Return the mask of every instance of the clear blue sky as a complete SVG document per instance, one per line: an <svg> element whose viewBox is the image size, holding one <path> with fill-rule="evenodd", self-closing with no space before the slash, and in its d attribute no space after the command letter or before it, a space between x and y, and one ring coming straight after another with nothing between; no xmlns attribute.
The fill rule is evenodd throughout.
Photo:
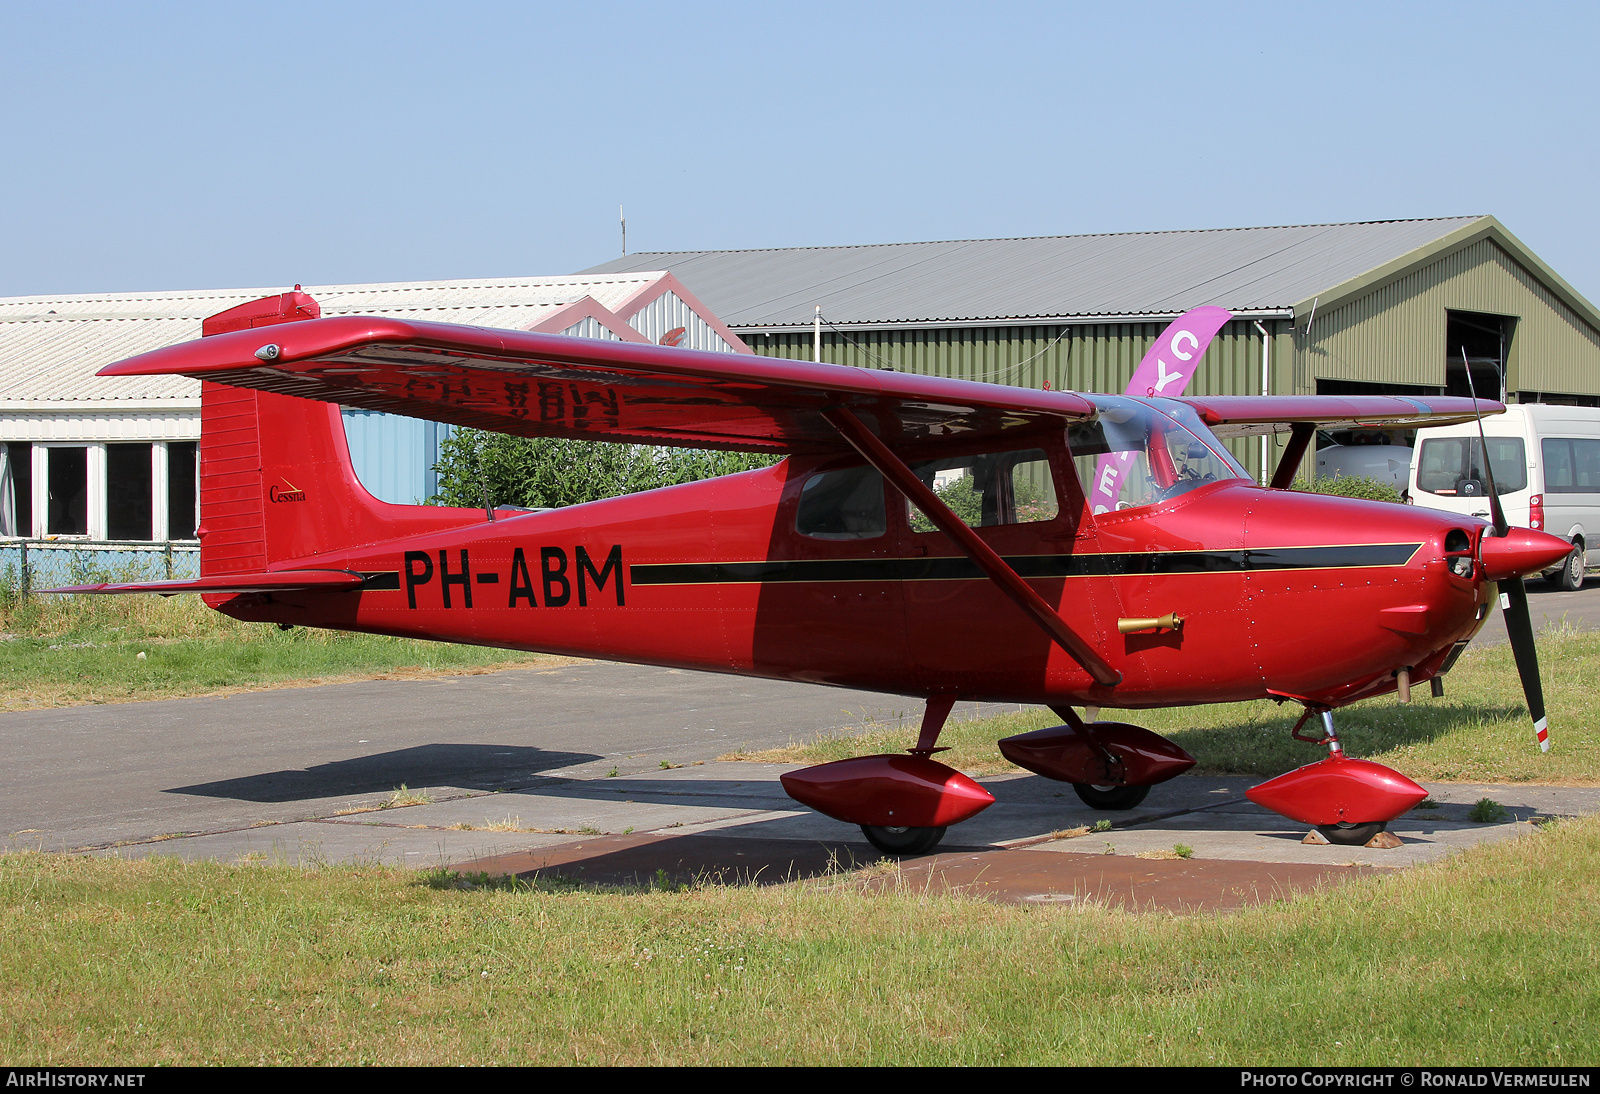
<svg viewBox="0 0 1600 1094"><path fill-rule="evenodd" d="M629 251L760 247L1258 225L1492 213L1591 300L1600 303L1600 231L1596 227L1599 4L1418 3L804 4L19 3L0 0L0 295L570 273L618 254L617 204L627 203Z"/></svg>

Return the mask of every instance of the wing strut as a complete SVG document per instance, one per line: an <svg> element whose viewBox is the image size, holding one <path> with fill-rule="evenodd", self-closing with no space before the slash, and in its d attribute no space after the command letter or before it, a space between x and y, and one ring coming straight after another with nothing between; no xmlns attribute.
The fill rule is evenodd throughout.
<svg viewBox="0 0 1600 1094"><path fill-rule="evenodd" d="M1269 485L1273 488L1281 489L1288 488L1293 482L1309 443L1315 432L1315 426L1309 422L1295 422L1292 426L1292 436L1279 462Z"/></svg>
<svg viewBox="0 0 1600 1094"><path fill-rule="evenodd" d="M989 545L958 517L901 460L848 409L836 406L823 411L824 417L859 454L901 492L1043 630L1102 686L1115 686L1123 677L1066 624L1060 615L1021 578Z"/></svg>

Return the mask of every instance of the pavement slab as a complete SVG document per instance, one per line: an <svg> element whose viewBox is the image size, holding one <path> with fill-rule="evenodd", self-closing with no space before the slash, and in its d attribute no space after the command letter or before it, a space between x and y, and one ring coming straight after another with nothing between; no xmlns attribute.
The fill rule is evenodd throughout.
<svg viewBox="0 0 1600 1094"><path fill-rule="evenodd" d="M642 884L663 869L678 882L698 877L809 877L882 860L854 828L818 814L788 799L777 778L801 765L739 762L703 762L625 775L545 779L537 786L281 823L268 823L144 841L101 851L129 855L164 854L235 861L268 860L304 864L354 862L523 874L561 866L608 884ZM1083 805L1070 788L1027 773L985 778L997 803L949 833L936 858L1026 850L1031 864L1038 854L1202 865L1231 880L1203 903L1210 908L1241 883L1218 863L1250 864L1257 872L1260 893L1326 882L1329 870L1397 868L1433 861L1477 843L1510 839L1530 832L1536 819L1600 812L1600 788L1428 784L1434 808L1415 810L1389 825L1403 845L1392 850L1302 843L1308 830L1244 799L1252 778L1185 776L1159 787L1135 810L1100 812ZM1084 892L1083 871L1110 869L1062 859L1062 893ZM1504 806L1505 816L1492 824L1469 820L1472 805L1486 796ZM939 885L968 886L959 869ZM1305 866L1311 874L1276 871L1277 866ZM1148 867L1165 877L1180 866Z"/></svg>
<svg viewBox="0 0 1600 1094"><path fill-rule="evenodd" d="M741 747L770 748L835 732L854 732L870 722L905 725L913 738L921 705L903 697L804 684L598 662L582 662L480 674L366 681L205 697L0 713L0 846L76 851L191 833L312 820L384 803L400 785L439 801L511 789L638 772L707 760ZM968 718L1019 709L1014 705L961 703L953 717Z"/></svg>
<svg viewBox="0 0 1600 1094"><path fill-rule="evenodd" d="M1134 911L1185 914L1229 911L1370 875L1374 868L1361 866L1148 860L1123 856L1063 856L1033 849L995 848L947 852L895 864L883 863L881 854L863 841L819 841L752 838L729 840L710 835L650 836L608 836L472 861L457 867L464 874L512 875L529 881L561 879L589 885L650 886L690 884L739 884L772 885L827 878L864 891L896 891L960 895L1003 903L1084 906L1094 904Z"/></svg>
<svg viewBox="0 0 1600 1094"><path fill-rule="evenodd" d="M885 719L915 733L914 705L903 699L790 684L591 663L465 677L375 681L242 695L0 715L0 743L11 762L0 775L0 847L313 865L355 863L561 877L585 884L628 885L716 881L761 884L838 875L839 884L911 886L1012 902L1068 904L1087 902L1169 912L1225 910L1379 871L1431 862L1474 844L1528 835L1539 817L1600 813L1600 787L1428 785L1430 802L1390 825L1402 845L1392 850L1301 843L1308 829L1256 807L1243 794L1257 779L1187 775L1158 787L1135 809L1109 813L1085 807L1069 786L1024 773L982 778L997 803L949 833L937 854L890 863L851 827L803 808L784 794L778 776L800 765L715 761L742 744L764 748ZM1474 823L1471 807L1485 797L1506 808L1496 823ZM962 704L965 717L1016 709Z"/></svg>

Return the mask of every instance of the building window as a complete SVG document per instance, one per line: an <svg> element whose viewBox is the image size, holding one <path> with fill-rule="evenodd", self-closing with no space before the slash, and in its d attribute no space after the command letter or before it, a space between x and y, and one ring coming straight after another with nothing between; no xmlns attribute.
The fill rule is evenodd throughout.
<svg viewBox="0 0 1600 1094"><path fill-rule="evenodd" d="M82 446L50 446L43 451L47 458L47 481L45 535L87 536L89 532L89 448Z"/></svg>
<svg viewBox="0 0 1600 1094"><path fill-rule="evenodd" d="M0 452L0 535L38 538L59 536L101 540L139 542L194 539L197 522L197 441L145 443L9 443Z"/></svg>
<svg viewBox="0 0 1600 1094"><path fill-rule="evenodd" d="M115 540L151 540L152 534L153 444L119 444L106 445L107 521L107 538Z"/></svg>
<svg viewBox="0 0 1600 1094"><path fill-rule="evenodd" d="M167 538L171 540L194 540L198 519L197 494L198 442L171 442L166 445L167 512Z"/></svg>
<svg viewBox="0 0 1600 1094"><path fill-rule="evenodd" d="M0 465L0 536L21 536L30 533L32 522L32 445L26 442L13 442L0 445L4 463Z"/></svg>

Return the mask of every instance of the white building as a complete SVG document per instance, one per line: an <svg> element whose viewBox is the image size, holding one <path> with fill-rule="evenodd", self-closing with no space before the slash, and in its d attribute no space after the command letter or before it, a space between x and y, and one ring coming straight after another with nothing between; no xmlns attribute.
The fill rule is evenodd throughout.
<svg viewBox="0 0 1600 1094"><path fill-rule="evenodd" d="M198 381L176 377L102 378L94 375L105 364L201 336L202 319L287 287L183 292L114 293L4 298L0 306L0 537L125 546L191 542L198 519L197 474L200 404ZM305 287L325 315L379 315L737 352L751 350L668 272L636 273ZM356 472L377 497L400 503L421 502L438 490L433 467L445 426L356 410L345 414Z"/></svg>

